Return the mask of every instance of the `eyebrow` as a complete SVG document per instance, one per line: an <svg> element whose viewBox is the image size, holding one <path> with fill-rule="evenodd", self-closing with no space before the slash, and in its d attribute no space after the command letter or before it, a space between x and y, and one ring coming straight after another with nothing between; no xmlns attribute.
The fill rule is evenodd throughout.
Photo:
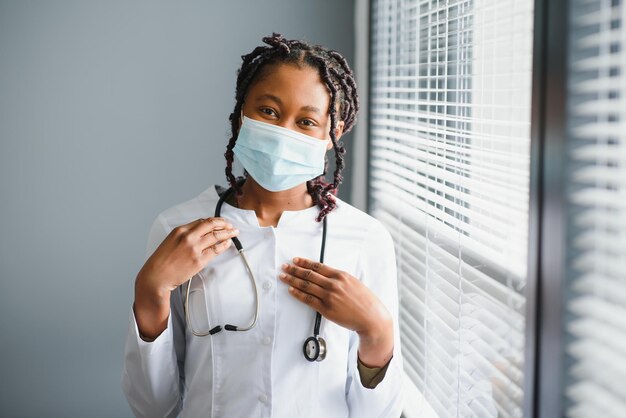
<svg viewBox="0 0 626 418"><path fill-rule="evenodd" d="M267 99L271 100L275 102L279 105L282 106L283 104L282 100L278 97L274 95L270 94L262 94L257 98L257 102L263 99ZM301 107L301 110L309 111L322 115L322 114L321 110L317 107L309 105Z"/></svg>

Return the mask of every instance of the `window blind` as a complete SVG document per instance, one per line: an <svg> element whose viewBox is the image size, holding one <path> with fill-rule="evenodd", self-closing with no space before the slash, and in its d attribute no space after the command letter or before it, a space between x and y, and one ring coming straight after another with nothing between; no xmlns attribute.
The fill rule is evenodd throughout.
<svg viewBox="0 0 626 418"><path fill-rule="evenodd" d="M622 0L576 0L571 3L568 92L568 149L567 192L569 208L568 225L567 265L566 342L565 417L626 417L626 290L626 76L626 29L626 10Z"/></svg>
<svg viewBox="0 0 626 418"><path fill-rule="evenodd" d="M370 212L385 224L394 237L398 262L400 297L400 326L409 390L421 394L429 409L441 417L521 417L527 248L533 0L373 0L372 15L370 137ZM418 416L418 408L410 398L405 411L407 417Z"/></svg>

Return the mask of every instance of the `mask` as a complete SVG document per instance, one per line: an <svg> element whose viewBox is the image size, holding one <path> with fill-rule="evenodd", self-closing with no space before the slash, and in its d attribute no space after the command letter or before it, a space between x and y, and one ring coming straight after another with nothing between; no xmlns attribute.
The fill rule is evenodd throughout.
<svg viewBox="0 0 626 418"><path fill-rule="evenodd" d="M278 126L248 118L244 116L233 152L246 170L258 184L267 190L274 192L290 189L322 174L324 169L324 157L329 140L322 140Z"/></svg>

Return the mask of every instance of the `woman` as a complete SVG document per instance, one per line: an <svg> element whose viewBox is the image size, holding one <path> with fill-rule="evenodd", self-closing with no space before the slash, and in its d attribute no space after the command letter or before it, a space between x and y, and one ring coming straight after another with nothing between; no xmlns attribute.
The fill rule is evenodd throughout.
<svg viewBox="0 0 626 418"><path fill-rule="evenodd" d="M229 191L212 186L193 199L163 211L153 223L149 236L146 262L137 275L126 348L123 381L124 392L136 416L233 417L400 417L402 368L397 318L397 293L395 255L390 235L378 221L334 196L342 179L344 149L339 137L352 128L359 105L352 72L340 53L274 34L243 59L237 80L235 111L231 114L232 134L225 155ZM337 165L332 183L325 182L325 153L333 148ZM232 172L233 156L245 167L245 176L237 179ZM243 248L245 259L236 251Z"/></svg>

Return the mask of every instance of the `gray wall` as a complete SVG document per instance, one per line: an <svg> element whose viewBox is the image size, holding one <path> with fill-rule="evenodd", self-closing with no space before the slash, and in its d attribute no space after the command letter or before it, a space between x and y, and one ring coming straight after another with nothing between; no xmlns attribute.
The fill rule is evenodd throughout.
<svg viewBox="0 0 626 418"><path fill-rule="evenodd" d="M262 36L276 31L293 38L304 38L341 51L353 62L353 0L292 0L175 2L153 1L15 1L0 1L0 413L1 417L131 417L120 387L123 347L136 272L142 267L149 224L161 210L198 194L212 183L224 183L223 159L228 117L233 105L235 74L241 55L259 44Z"/></svg>

